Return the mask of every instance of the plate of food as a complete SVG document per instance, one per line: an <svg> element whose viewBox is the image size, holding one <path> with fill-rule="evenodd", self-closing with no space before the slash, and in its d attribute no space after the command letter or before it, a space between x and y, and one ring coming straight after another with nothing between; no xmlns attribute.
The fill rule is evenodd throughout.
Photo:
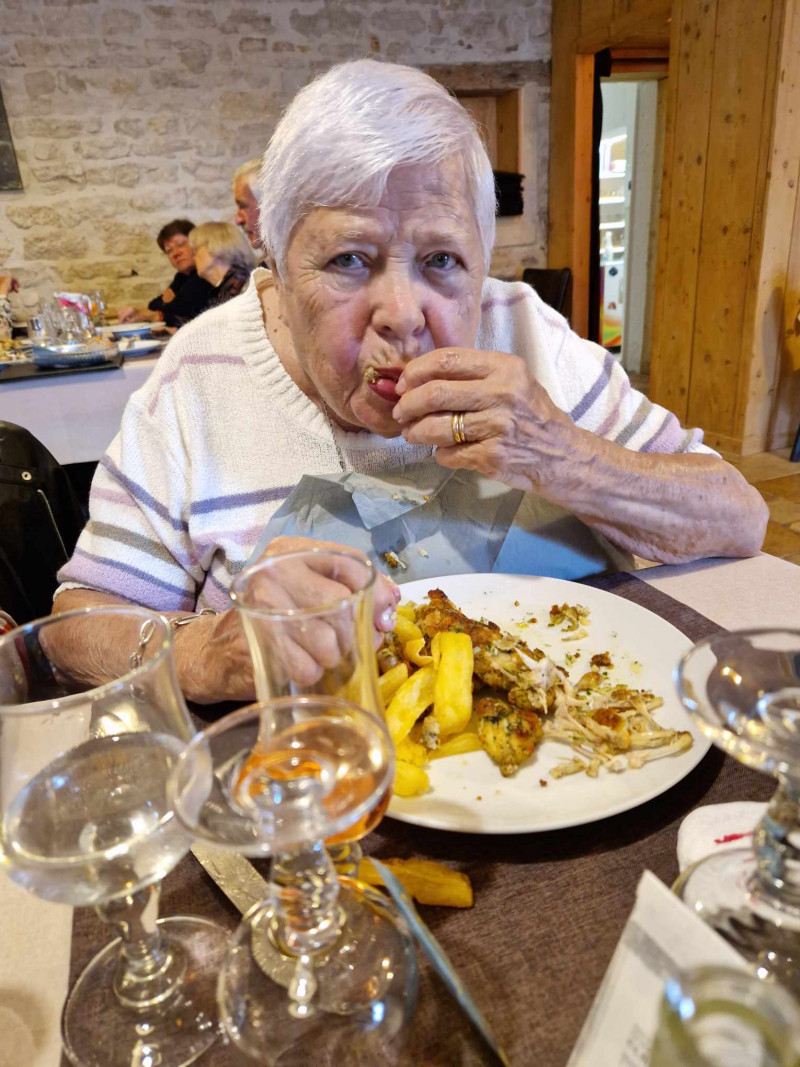
<svg viewBox="0 0 800 1067"><path fill-rule="evenodd" d="M626 811L660 795L688 775L710 748L679 702L672 678L673 670L691 642L672 625L641 606L607 592L560 579L500 574L466 574L404 584L397 627L379 654L381 692L397 754L397 779L387 815L415 825L462 832L500 834L547 831L585 824Z"/></svg>

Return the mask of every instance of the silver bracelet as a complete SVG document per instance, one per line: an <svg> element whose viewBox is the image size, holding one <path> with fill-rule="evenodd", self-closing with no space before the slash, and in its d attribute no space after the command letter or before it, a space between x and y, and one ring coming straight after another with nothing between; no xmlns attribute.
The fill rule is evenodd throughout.
<svg viewBox="0 0 800 1067"><path fill-rule="evenodd" d="M143 653L156 628L155 620L147 619L142 625L139 636L139 641L136 649L129 658L129 669L134 670L141 666ZM174 635L179 627L189 624L204 616L219 614L215 609L205 608L200 611L185 616L171 618L169 622L171 631Z"/></svg>

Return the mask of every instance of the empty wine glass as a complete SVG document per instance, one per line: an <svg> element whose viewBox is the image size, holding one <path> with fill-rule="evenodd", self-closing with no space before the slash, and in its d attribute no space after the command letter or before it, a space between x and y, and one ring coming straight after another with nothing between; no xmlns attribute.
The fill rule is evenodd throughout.
<svg viewBox="0 0 800 1067"><path fill-rule="evenodd" d="M675 884L677 893L754 964L760 976L772 976L800 994L800 631L764 629L717 634L700 642L683 657L676 672L679 695L705 735L740 762L778 778L778 788L765 815L753 834L753 847L720 851L689 868Z"/></svg>
<svg viewBox="0 0 800 1067"><path fill-rule="evenodd" d="M94 906L102 919L113 924L120 936L91 960L68 995L61 1024L65 1049L71 1062L82 1067L128 1067L147 1064L176 1067L193 1062L216 1038L215 976L229 941L226 932L206 920L182 917L158 920L159 882L187 852L192 839L170 809L165 793L169 771L194 730L178 686L172 654L170 626L163 616L132 606L109 606L65 613L21 626L0 638L0 864L12 880L43 899L78 906ZM130 669L93 688L71 664L91 658L92 636L99 624L113 634L118 648L130 653Z"/></svg>
<svg viewBox="0 0 800 1067"><path fill-rule="evenodd" d="M222 1025L239 1048L262 1064L330 1065L391 1062L416 999L417 969L408 927L391 902L377 892L347 877L339 879L322 841L358 824L380 805L391 785L394 766L393 746L385 725L374 714L342 700L328 697L289 696L233 712L196 736L179 758L170 780L170 799L179 818L197 839L253 857L272 857L269 896L245 915L220 973L219 1000Z"/></svg>
<svg viewBox="0 0 800 1067"><path fill-rule="evenodd" d="M317 547L266 557L242 571L232 583L231 598L240 613L253 660L255 689L259 701L297 694L339 696L383 718L374 645L373 600L376 571L367 557L353 549ZM325 843L339 873L356 876L362 852L359 840L368 834L381 819L391 797L388 790L378 806L363 819Z"/></svg>

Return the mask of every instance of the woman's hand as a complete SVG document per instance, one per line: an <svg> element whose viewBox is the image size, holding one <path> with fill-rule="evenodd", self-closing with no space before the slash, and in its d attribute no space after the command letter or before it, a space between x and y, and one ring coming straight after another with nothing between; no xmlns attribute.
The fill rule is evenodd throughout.
<svg viewBox="0 0 800 1067"><path fill-rule="evenodd" d="M231 609L217 616L205 616L178 630L175 636L175 654L182 686L188 698L199 703L212 703L225 700L249 700L255 697L251 655L237 611ZM254 576L249 598L270 608L304 608L338 602L363 584L366 558L358 553L359 558L339 564L335 573L301 559L282 560L279 570ZM269 624L265 623L265 640L273 641L277 657L287 675L300 685L313 685L327 667L335 666L345 652L352 633L346 616L339 620L304 620L300 622L282 621L269 633ZM374 585L374 606L375 646L379 645L383 633L393 630L400 593L398 587L380 573ZM345 547L334 543L302 538L278 537L269 544L262 558L269 558L316 547L334 549Z"/></svg>
<svg viewBox="0 0 800 1067"><path fill-rule="evenodd" d="M555 406L544 388L534 380L522 359L506 353L465 349L439 349L413 360L405 368L396 388L401 397L393 412L408 443L437 445L436 461L444 467L472 469L515 488L541 491L555 475L556 461L568 458L576 430L571 420ZM462 413L465 443L454 443L453 413Z"/></svg>

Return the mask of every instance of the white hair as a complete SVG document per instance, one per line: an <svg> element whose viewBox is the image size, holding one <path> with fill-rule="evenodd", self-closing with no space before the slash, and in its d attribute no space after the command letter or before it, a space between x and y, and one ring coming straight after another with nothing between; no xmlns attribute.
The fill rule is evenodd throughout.
<svg viewBox="0 0 800 1067"><path fill-rule="evenodd" d="M259 202L261 239L280 275L285 276L286 253L291 235L297 223L315 207L374 207L381 201L390 172L399 165L440 163L454 155L460 159L488 270L495 233L496 198L491 164L473 118L443 86L421 71L410 67L363 59L336 65L300 91L284 113L268 145L254 191Z"/></svg>
<svg viewBox="0 0 800 1067"><path fill-rule="evenodd" d="M253 192L255 184L254 180L258 174L262 165L262 161L261 157L255 157L241 164L235 171L231 180L231 185L234 190L237 182L241 179L246 179L248 185Z"/></svg>
<svg viewBox="0 0 800 1067"><path fill-rule="evenodd" d="M249 242L241 230L229 223L217 221L200 224L192 229L188 236L191 248L195 252L202 247L206 247L212 258L225 265L251 271L255 265L255 258Z"/></svg>

